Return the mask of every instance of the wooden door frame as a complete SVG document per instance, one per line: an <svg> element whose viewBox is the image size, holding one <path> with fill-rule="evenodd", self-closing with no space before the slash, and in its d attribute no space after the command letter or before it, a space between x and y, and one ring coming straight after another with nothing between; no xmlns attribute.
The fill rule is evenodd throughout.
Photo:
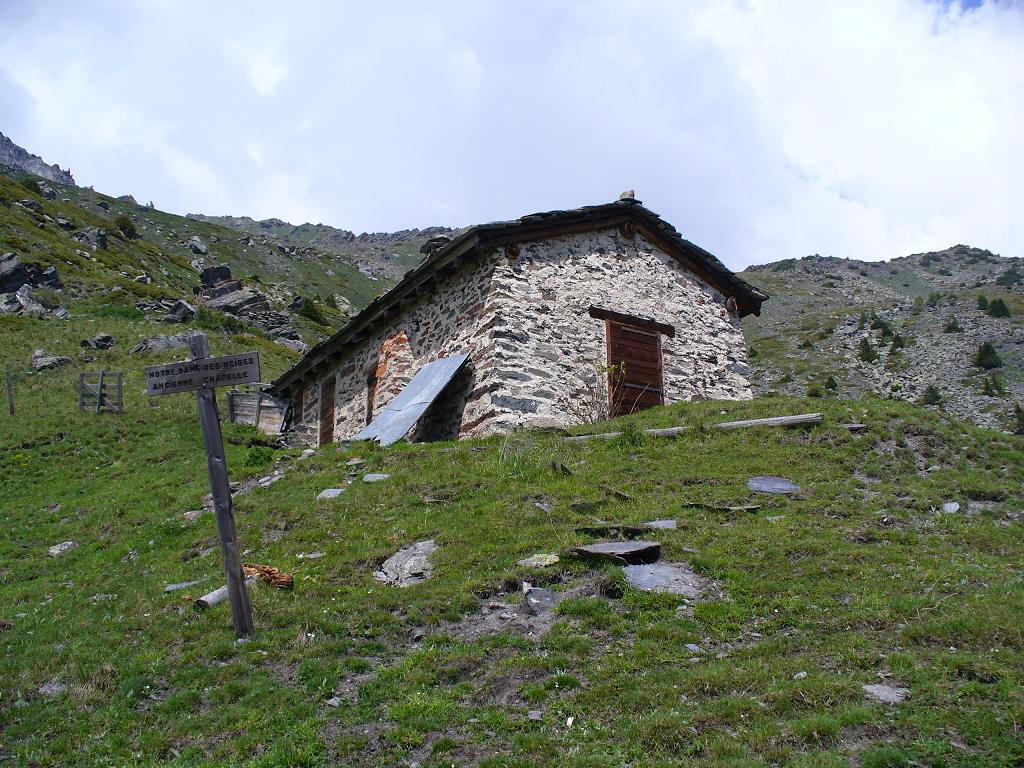
<svg viewBox="0 0 1024 768"><path fill-rule="evenodd" d="M615 414L615 388L612 349L612 325L627 326L645 334L649 334L654 338L657 349L659 384L659 405L665 405L664 362L662 335L675 337L675 330L673 326L650 319L636 317L594 306L590 306L588 314L592 317L603 320L605 329L606 363L608 373L607 386L609 410L610 417L623 414Z"/></svg>
<svg viewBox="0 0 1024 768"><path fill-rule="evenodd" d="M334 438L336 410L336 399L335 394L336 378L333 374L321 380L318 403L318 445L326 445L334 442ZM325 433L324 426L324 392L329 390L331 403L330 416L330 439L325 442L323 438Z"/></svg>

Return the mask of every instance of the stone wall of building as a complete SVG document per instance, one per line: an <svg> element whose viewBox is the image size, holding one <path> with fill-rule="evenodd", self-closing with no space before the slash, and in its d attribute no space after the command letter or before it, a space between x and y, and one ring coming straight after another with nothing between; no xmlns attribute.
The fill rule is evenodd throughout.
<svg viewBox="0 0 1024 768"><path fill-rule="evenodd" d="M350 438L366 425L368 398L373 394L373 413L377 414L411 379L424 364L442 357L467 351L472 362L466 374L457 377L453 387L444 393L446 402L428 412L431 436L458 436L461 423L477 420L480 415L477 403L487 385L485 374L489 367L478 362L486 359L489 346L487 322L494 310L489 303L495 259L494 254L488 254L441 282L433 292L424 296L390 324L376 330L366 342L344 356L323 375L335 378L335 440ZM305 389L304 410L306 423L316 423L320 408L311 404L324 377ZM370 377L376 380L370 387Z"/></svg>
<svg viewBox="0 0 1024 768"><path fill-rule="evenodd" d="M746 348L738 317L725 310L727 298L640 236L627 238L614 229L521 244L516 261L499 260L492 284L496 312L492 321L497 388L486 396L496 415L486 424L486 432L507 426L580 423L607 415L606 333L604 321L588 316L591 305L675 326L675 338L662 336L665 403L701 399L748 399L753 396L747 376Z"/></svg>
<svg viewBox="0 0 1024 768"><path fill-rule="evenodd" d="M639 235L628 238L615 229L520 243L518 256L510 260L502 248L480 256L477 262L451 277L333 367L327 375L335 377L335 440L351 437L366 424L369 377L376 376L374 413L378 413L426 362L451 354L469 352L470 364L421 421L418 436L478 436L518 426L565 425L600 418L608 413L605 324L587 314L591 305L675 326L675 338L662 336L665 402L700 399L750 399L744 338L737 317L726 311L726 298ZM319 381L303 397L307 424L316 421Z"/></svg>

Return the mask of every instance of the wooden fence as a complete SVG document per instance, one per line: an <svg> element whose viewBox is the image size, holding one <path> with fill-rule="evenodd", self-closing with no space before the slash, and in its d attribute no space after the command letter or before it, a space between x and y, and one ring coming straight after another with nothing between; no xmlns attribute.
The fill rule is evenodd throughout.
<svg viewBox="0 0 1024 768"><path fill-rule="evenodd" d="M80 372L79 377L79 411L92 410L95 414L106 413L119 414L124 412L123 401L123 372L117 371L103 371L99 372Z"/></svg>

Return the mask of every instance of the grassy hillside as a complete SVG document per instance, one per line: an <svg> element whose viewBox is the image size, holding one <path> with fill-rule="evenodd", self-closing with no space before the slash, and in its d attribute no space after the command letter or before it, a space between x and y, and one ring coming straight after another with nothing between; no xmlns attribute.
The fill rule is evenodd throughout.
<svg viewBox="0 0 1024 768"><path fill-rule="evenodd" d="M247 642L235 642L226 605L198 614L189 601L222 580L212 514L189 520L182 513L200 508L208 484L192 396L145 399L140 366L177 355L140 360L117 348L86 362L50 321L0 317L0 365L17 365L42 343L75 358L69 368L17 378L17 417L0 413L0 506L7 534L0 539L0 759L14 765L490 766L753 765L1012 765L1024 760L1019 731L1024 717L1024 614L1021 439L965 425L899 402L775 399L673 406L626 419L622 439L571 446L553 434L531 433L453 444L327 447L307 459L249 444L253 433L227 428L231 479L266 474L277 461L287 478L236 500L244 559L295 573L292 593L259 586L252 593L257 632ZM667 560L684 562L715 583L704 600L643 593L624 585L620 569L566 557L550 570L523 569L517 559L593 540L573 529L599 519L630 523L672 517L679 528L656 531ZM72 385L76 369L101 366L129 371L128 412L119 417L77 413ZM399 547L431 536L438 543L433 579L405 590L381 585L370 574ZM712 421L805 411L824 409L826 423L810 430L721 432L701 429ZM749 501L748 476L788 476L804 489L795 497L757 496L761 508L749 513L712 512L698 503ZM514 617L523 579L566 595L553 614L528 624ZM861 686L881 682L911 690L905 703L889 706L868 701ZM679 440L645 439L634 426L693 425ZM120 338L150 333L143 320L105 317ZM261 339L213 336L214 353L249 348ZM264 365L275 374L288 360L267 344ZM206 577L202 586L164 594L164 585ZM319 491L351 482L337 500L317 502ZM46 548L66 540L79 546L54 559ZM861 436L835 426L852 419L869 424ZM384 482L362 483L366 471L389 474ZM961 504L958 514L940 511L947 500Z"/></svg>
<svg viewBox="0 0 1024 768"><path fill-rule="evenodd" d="M189 294L198 282L198 272L191 262L200 260L207 265L227 265L236 277L260 289L280 303L285 303L294 295L315 296L342 295L356 308L362 307L386 287L359 272L355 267L318 251L294 255L278 248L276 244L254 240L228 228L167 213L126 200L106 196L87 188L47 183L58 193L55 200L46 200L39 194L31 177L0 173L0 249L14 251L27 263L54 263L60 272L83 285L119 285L133 295L178 297ZM74 234L90 227L106 229L109 249L93 251L85 244L73 240ZM114 222L118 216L127 216L135 226L137 238L124 237ZM208 255L199 255L188 250L188 240L197 235L208 248ZM153 282L146 287L132 281L144 272ZM36 211L18 205L19 200L31 200ZM60 226L56 218L63 217L68 223Z"/></svg>
<svg viewBox="0 0 1024 768"><path fill-rule="evenodd" d="M306 223L297 225L277 219L256 220L246 216L211 216L199 214L189 214L189 219L217 224L277 244L295 253L322 252L345 264L386 281L395 281L424 258L418 249L429 238L439 234L447 234L452 231L443 227L433 227L423 230L413 229L390 233L355 233L327 225Z"/></svg>

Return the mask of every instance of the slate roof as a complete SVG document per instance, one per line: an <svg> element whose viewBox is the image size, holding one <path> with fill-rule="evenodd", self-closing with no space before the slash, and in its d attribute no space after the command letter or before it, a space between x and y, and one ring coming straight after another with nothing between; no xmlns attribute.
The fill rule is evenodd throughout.
<svg viewBox="0 0 1024 768"><path fill-rule="evenodd" d="M432 289L436 283L453 273L483 249L543 239L576 232L584 232L620 226L632 221L640 234L727 296L735 297L740 315L759 314L761 303L769 298L766 294L738 277L711 253L683 238L673 226L635 200L623 199L612 203L526 215L517 219L477 225L459 232L449 241L434 248L392 288L355 315L342 329L314 347L294 366L273 382L272 391L280 395L297 382L312 375L349 345L357 344L367 338L372 328L393 319L407 305Z"/></svg>

